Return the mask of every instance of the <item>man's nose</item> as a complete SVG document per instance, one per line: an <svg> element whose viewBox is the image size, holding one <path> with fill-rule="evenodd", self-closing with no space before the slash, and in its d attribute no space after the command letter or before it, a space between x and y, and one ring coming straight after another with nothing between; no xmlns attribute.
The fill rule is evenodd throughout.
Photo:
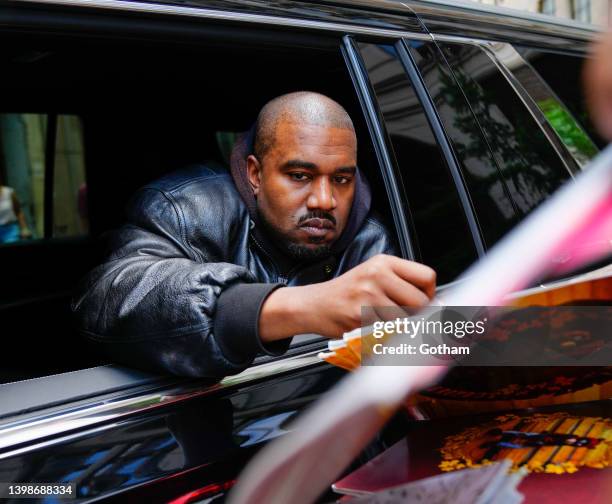
<svg viewBox="0 0 612 504"><path fill-rule="evenodd" d="M311 185L311 191L307 201L307 207L310 209L332 210L336 208L336 201L334 197L332 185L326 177L320 177L315 179Z"/></svg>

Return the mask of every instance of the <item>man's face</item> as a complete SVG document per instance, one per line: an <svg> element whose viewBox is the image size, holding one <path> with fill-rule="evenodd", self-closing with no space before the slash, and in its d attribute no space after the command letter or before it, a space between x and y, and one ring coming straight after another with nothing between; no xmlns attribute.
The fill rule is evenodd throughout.
<svg viewBox="0 0 612 504"><path fill-rule="evenodd" d="M326 255L332 243L339 237L346 226L355 191L356 153L356 139L354 133L348 129L297 123L283 121L276 126L275 141L260 161L252 155L247 159L248 175L257 199L258 212L264 224L280 242L281 246L294 257L307 259Z"/></svg>

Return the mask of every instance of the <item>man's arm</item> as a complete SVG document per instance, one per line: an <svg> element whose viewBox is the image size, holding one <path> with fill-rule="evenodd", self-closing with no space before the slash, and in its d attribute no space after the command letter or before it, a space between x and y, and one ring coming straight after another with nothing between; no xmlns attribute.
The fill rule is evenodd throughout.
<svg viewBox="0 0 612 504"><path fill-rule="evenodd" d="M155 189L144 189L137 194L128 211L128 223L115 236L112 253L106 262L93 270L83 282L73 300L73 310L76 314L80 331L97 344L116 362L189 376L218 378L239 372L249 366L259 350L275 354L287 348L285 342L268 347L262 345L257 334L257 314L260 304L276 286L253 283L254 279L245 268L224 262L207 262L187 242L184 225L172 200L164 193ZM215 317L219 314L224 295L232 289L249 287L249 298L252 314L234 314L242 319L245 330L238 337L214 330Z"/></svg>
<svg viewBox="0 0 612 504"><path fill-rule="evenodd" d="M343 333L359 327L363 324L361 310L362 306L383 307L407 306L412 307L425 306L435 294L436 276L435 271L424 265L392 256L380 254L371 258L340 276L329 281L305 286L281 288L271 293L263 304L259 321L259 337L266 342L275 341L295 334L314 333L333 338L341 337Z"/></svg>

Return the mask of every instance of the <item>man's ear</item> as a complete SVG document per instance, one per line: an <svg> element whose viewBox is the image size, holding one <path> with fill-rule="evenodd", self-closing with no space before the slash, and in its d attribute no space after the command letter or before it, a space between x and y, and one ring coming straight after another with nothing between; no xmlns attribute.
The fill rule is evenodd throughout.
<svg viewBox="0 0 612 504"><path fill-rule="evenodd" d="M256 197L258 195L259 189L261 182L261 165L257 158L253 155L249 155L246 160L247 164L247 176L251 187Z"/></svg>

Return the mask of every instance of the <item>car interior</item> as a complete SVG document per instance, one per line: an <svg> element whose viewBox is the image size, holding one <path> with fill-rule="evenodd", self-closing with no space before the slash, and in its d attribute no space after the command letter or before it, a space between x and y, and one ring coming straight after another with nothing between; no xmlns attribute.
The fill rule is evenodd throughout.
<svg viewBox="0 0 612 504"><path fill-rule="evenodd" d="M0 184L12 185L10 174L20 170L10 150L16 138L9 119L31 124L33 116L41 124L37 176L29 177L32 187L21 190L37 192L41 208L29 217L38 219L39 233L26 240L0 245L0 275L3 287L0 294L0 316L3 338L0 367L0 384L88 368L108 363L75 329L70 309L71 293L84 274L104 259L107 234L123 224L125 206L132 194L144 184L185 165L212 159L225 164L234 134L249 129L262 105L277 95L296 90L315 90L336 99L345 107L355 122L359 148L358 163L372 186L374 206L393 230L393 222L384 183L358 100L340 50L340 40L318 36L310 40L266 38L259 33L257 44L215 32L204 44L202 31L192 38L167 36L152 38L135 35L111 38L103 36L77 38L50 34L41 35L4 34L0 43L0 55L5 77L0 84L6 98L0 111ZM66 117L78 122L84 170L70 192L57 187L65 170L58 161L57 139L67 131L61 124ZM57 217L68 211L74 214L78 209L82 224L71 233L58 233ZM24 151L32 150L31 135L26 127L20 142L30 142Z"/></svg>

